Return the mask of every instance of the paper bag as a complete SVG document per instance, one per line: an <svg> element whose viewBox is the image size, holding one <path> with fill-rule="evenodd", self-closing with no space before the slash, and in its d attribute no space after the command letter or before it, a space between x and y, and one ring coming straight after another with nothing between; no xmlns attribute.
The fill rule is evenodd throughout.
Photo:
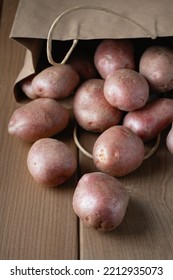
<svg viewBox="0 0 173 280"><path fill-rule="evenodd" d="M21 80L34 73L41 68L39 64L41 54L46 55L46 42L50 28L57 17L61 17L53 33L53 40L58 40L63 42L70 41L74 39L83 40L92 40L108 38L148 38L152 39L159 38L166 38L172 40L173 31L171 28L173 25L173 18L172 14L173 8L173 1L169 0L147 0L143 1L135 0L110 0L106 1L100 0L44 0L20 0L16 15L14 21L10 36L26 48L26 55L24 65L15 82L14 89L15 96L17 101L22 100L24 96L18 85Z"/></svg>

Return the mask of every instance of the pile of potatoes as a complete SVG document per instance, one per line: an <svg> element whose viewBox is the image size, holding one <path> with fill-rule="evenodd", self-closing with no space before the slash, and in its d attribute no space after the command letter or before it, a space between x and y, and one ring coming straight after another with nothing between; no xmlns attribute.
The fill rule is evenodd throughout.
<svg viewBox="0 0 173 280"><path fill-rule="evenodd" d="M29 102L18 108L11 117L8 127L9 134L16 136L22 140L32 143L27 159L28 170L37 183L47 186L57 186L65 182L75 173L77 166L77 160L69 147L57 138L57 134L62 131L69 125L70 117L70 111L60 101L73 97L72 107L73 115L78 125L85 130L100 133L94 145L92 156L98 172L88 173L81 177L74 192L73 201L73 209L82 221L87 225L101 231L109 231L115 229L122 221L125 215L129 201L129 194L118 178L134 171L141 165L145 158L145 143L156 137L173 122L173 101L170 94L173 89L173 48L153 43L145 48L137 59L136 50L132 40L124 39L106 39L99 40L92 51L76 48L66 64L49 65L44 69L22 80L19 85L22 92L29 98ZM173 154L173 124L166 140L167 149Z"/></svg>

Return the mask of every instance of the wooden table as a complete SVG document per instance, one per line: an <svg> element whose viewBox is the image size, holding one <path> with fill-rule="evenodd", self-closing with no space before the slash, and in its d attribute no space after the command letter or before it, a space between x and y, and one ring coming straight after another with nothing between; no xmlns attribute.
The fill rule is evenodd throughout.
<svg viewBox="0 0 173 280"><path fill-rule="evenodd" d="M165 146L165 138L167 131L163 133L159 149L152 158L145 161L139 169L121 180L127 188L131 197L127 213L123 222L114 232L102 233L87 228L79 221L72 209L72 198L78 177L87 172L95 170L92 161L79 153L72 140L66 140L78 157L79 163L78 171L72 179L61 187L53 188L44 188L37 185L28 173L26 162L27 153L31 145L24 143L17 139L8 135L7 130L8 122L14 110L20 106L14 99L13 90L13 84L22 66L25 52L19 44L9 39L9 35L17 6L19 0L3 0L1 6L0 60L1 72L0 107L0 259L107 259L173 259L173 157L167 150ZM94 140L90 136L83 134L81 141L86 145Z"/></svg>

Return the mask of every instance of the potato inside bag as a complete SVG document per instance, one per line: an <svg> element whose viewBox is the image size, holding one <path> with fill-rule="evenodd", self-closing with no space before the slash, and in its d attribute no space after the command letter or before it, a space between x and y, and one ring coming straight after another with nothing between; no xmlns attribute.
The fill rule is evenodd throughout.
<svg viewBox="0 0 173 280"><path fill-rule="evenodd" d="M58 64L66 54L75 40L77 40L79 45L87 47L92 44L94 47L97 41L106 38L115 38L119 39L126 38L130 38L137 45L137 49L141 49L148 41L159 40L161 43L166 41L170 45L172 41L173 32L170 27L173 23L172 13L173 7L173 3L171 0L161 1L162 0L152 1L148 0L140 3L140 6L138 0L123 0L125 1L115 0L104 1L102 0L88 0L87 2L83 0L74 0L70 1L52 0L48 1L44 0L20 0L16 15L14 21L10 36L26 48L26 55L23 67L20 72L16 80L14 87L15 100L20 101L26 97L19 87L19 82L32 74L40 71L49 65L47 58L46 45L50 29L54 21L58 21L51 35L52 44L51 48L52 56L54 55L54 47L56 51L55 59Z"/></svg>

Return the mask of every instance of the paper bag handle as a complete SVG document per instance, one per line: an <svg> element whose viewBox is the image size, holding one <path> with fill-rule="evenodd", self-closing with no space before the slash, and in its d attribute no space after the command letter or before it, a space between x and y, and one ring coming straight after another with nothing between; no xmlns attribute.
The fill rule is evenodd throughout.
<svg viewBox="0 0 173 280"><path fill-rule="evenodd" d="M73 138L76 145L82 153L86 156L91 159L93 159L93 155L84 149L81 145L78 139L77 132L77 125L76 125L73 132ZM156 140L153 146L149 151L145 153L144 160L148 159L149 158L155 153L159 146L161 137L160 134L156 137Z"/></svg>
<svg viewBox="0 0 173 280"><path fill-rule="evenodd" d="M54 62L53 58L52 57L52 41L53 33L55 28L62 18L66 15L74 12L78 10L85 10L83 9L92 10L97 10L103 11L122 18L123 19L141 28L147 35L148 36L154 39L155 37L155 35L153 34L143 26L139 23L134 20L131 19L126 16L124 16L112 10L108 9L104 7L94 6L75 6L77 7L73 7L66 10L57 17L52 24L49 30L47 40L47 56L48 60L51 65L55 65L59 63ZM76 37L73 41L71 48L69 50L64 58L61 62L61 64L65 64L68 59L73 51L78 42L78 40Z"/></svg>

